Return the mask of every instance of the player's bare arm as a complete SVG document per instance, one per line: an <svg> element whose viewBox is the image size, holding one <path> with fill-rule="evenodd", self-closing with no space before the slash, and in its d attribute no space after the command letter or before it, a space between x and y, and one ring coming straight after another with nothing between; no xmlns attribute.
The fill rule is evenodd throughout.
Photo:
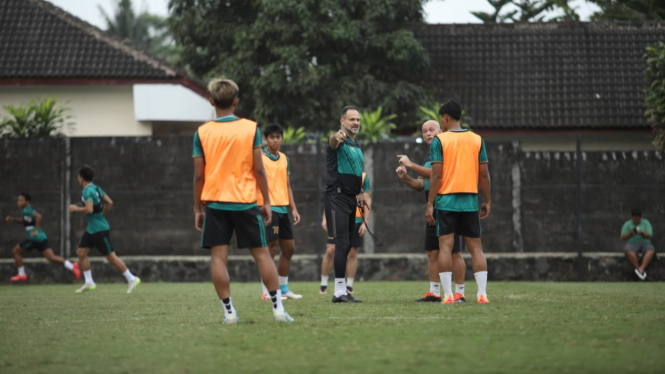
<svg viewBox="0 0 665 374"><path fill-rule="evenodd" d="M424 180L421 178L415 179L410 177L407 172L406 167L401 164L396 170L396 172L400 180L401 180L411 188L417 191L424 191ZM427 169L430 170L432 169Z"/></svg>
<svg viewBox="0 0 665 374"><path fill-rule="evenodd" d="M488 217L490 213L491 207L491 184L490 175L488 167L488 163L480 163L479 166L479 179L484 199L484 201L479 210L479 218L484 219Z"/></svg>
<svg viewBox="0 0 665 374"><path fill-rule="evenodd" d="M113 202L111 198L110 198L108 194L105 194L102 198L104 204L102 213L106 216L109 213L113 206Z"/></svg>
<svg viewBox="0 0 665 374"><path fill-rule="evenodd" d="M75 213L92 214L94 210L93 207L93 201L89 200L91 201L85 201L84 206L82 207L72 204L70 206L69 210L71 213Z"/></svg>
<svg viewBox="0 0 665 374"><path fill-rule="evenodd" d="M289 204L292 214L294 221L294 225L297 225L300 221L300 216L297 210L290 182L290 176L287 176L287 185L289 197Z"/></svg>
<svg viewBox="0 0 665 374"><path fill-rule="evenodd" d="M35 221L35 225L33 231L31 232L31 236L34 237L35 237L39 234L39 230L41 226L42 218L41 214L37 212L34 212Z"/></svg>
<svg viewBox="0 0 665 374"><path fill-rule="evenodd" d="M429 225L435 225L436 223L434 216L434 205L441 180L442 169L440 165L443 162L432 162L432 174L430 178L430 188L428 198L428 202L426 212L426 219Z"/></svg>
<svg viewBox="0 0 665 374"><path fill-rule="evenodd" d="M325 212L323 214L322 221L321 225L324 230L327 231L327 223L326 219Z"/></svg>
<svg viewBox="0 0 665 374"><path fill-rule="evenodd" d="M333 149L337 149L341 143L343 143L346 137L347 137L346 133L342 130L341 129L336 132L332 134L329 140L329 144Z"/></svg>
<svg viewBox="0 0 665 374"><path fill-rule="evenodd" d="M253 153L253 157L254 171L259 188L264 200L264 204L261 209L261 213L264 219L264 224L269 225L272 219L271 208L270 203L269 190L267 178L267 174L264 167L262 157L262 152L261 147L255 147Z"/></svg>
<svg viewBox="0 0 665 374"><path fill-rule="evenodd" d="M195 226L198 231L202 231L203 222L204 218L204 213L202 207L201 196L205 180L205 163L203 157L194 157L194 169L193 190L194 204Z"/></svg>
<svg viewBox="0 0 665 374"><path fill-rule="evenodd" d="M9 223L13 223L11 222L22 224L23 222L21 218L11 217L13 216L7 216L5 220Z"/></svg>

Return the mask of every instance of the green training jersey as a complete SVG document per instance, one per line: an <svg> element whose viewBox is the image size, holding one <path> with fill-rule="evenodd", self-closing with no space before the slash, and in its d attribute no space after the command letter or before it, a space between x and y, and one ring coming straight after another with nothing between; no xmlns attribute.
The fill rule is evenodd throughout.
<svg viewBox="0 0 665 374"><path fill-rule="evenodd" d="M429 198L430 180L429 178L423 178L424 184L425 201L427 202ZM432 168L431 155L429 154L424 158L422 166L430 169Z"/></svg>
<svg viewBox="0 0 665 374"><path fill-rule="evenodd" d="M354 195L358 195L362 189L362 177L364 161L364 157L361 149L358 143L354 140L347 136L342 143L339 144L338 148L334 149L328 144L327 151L327 174L326 178L327 192L332 192L338 189L347 194Z"/></svg>
<svg viewBox="0 0 665 374"><path fill-rule="evenodd" d="M626 234L635 228L639 227L641 231L650 235L651 236L653 235L653 231L652 226L647 219L642 218L639 224L635 225L631 219L624 223L621 233L622 236ZM646 238L639 234L633 234L630 238L626 240L626 243L647 244L651 244L651 238Z"/></svg>
<svg viewBox="0 0 665 374"><path fill-rule="evenodd" d="M36 211L31 205L27 205L22 212L23 216L22 220L28 236L28 240L39 242L46 240L47 238L46 234L42 231L41 227L37 229L39 233L35 236L31 236L34 230L36 225L36 220L35 215Z"/></svg>
<svg viewBox="0 0 665 374"><path fill-rule="evenodd" d="M103 204L102 199L105 193L100 187L90 182L82 191L82 200L84 204L88 201L92 201L93 205L93 212L87 215L88 225L85 231L92 234L99 232L110 230L110 227L103 213Z"/></svg>

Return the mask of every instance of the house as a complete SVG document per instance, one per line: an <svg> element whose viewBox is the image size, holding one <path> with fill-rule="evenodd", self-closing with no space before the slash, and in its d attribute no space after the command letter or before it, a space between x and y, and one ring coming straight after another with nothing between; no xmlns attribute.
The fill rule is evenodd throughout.
<svg viewBox="0 0 665 374"><path fill-rule="evenodd" d="M429 53L431 68L426 81L440 102L453 98L461 103L470 117L472 129L488 139L514 140L521 141L524 150L574 150L579 133L583 150L642 150L653 149L651 131L644 116L645 108L644 56L646 47L665 40L665 22L643 21L639 22L576 22L505 24L423 25L416 26L415 33Z"/></svg>
<svg viewBox="0 0 665 374"><path fill-rule="evenodd" d="M68 135L78 137L101 136L145 136L165 134L190 134L203 122L213 118L214 112L208 101L206 89L182 72L89 24L43 0L2 0L0 4L0 108L50 96L58 96L58 101L69 108L75 127ZM5 115L4 110L0 109L0 115Z"/></svg>

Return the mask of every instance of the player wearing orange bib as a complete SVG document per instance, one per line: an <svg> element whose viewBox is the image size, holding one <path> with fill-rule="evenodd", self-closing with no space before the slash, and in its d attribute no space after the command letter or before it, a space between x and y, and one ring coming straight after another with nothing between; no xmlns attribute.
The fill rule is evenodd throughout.
<svg viewBox="0 0 665 374"><path fill-rule="evenodd" d="M490 182L487 156L484 143L481 137L461 127L462 107L454 101L447 101L440 108L441 123L446 131L435 138L431 145L432 171L426 216L428 223L436 226L440 249L439 260L440 279L444 290L443 304L455 303L451 285L452 265L451 253L455 234L464 236L469 251L471 255L474 274L478 286L477 301L482 304L489 303L486 292L487 276L487 263L482 249L480 220L489 217L491 203ZM483 193L484 203L478 208L478 186L479 182Z"/></svg>
<svg viewBox="0 0 665 374"><path fill-rule="evenodd" d="M196 229L202 231L201 247L210 249L212 280L224 310L224 324L237 324L238 317L231 300L229 286L230 282L227 265L230 238L235 233L239 248L249 248L258 266L261 277L268 289L273 306L273 317L276 322L291 322L295 321L283 309L276 268L268 250L265 226L271 223L270 197L266 173L263 164L260 130L255 122L236 117L234 113L239 101L238 96L239 89L235 82L227 79L213 79L209 84L210 102L214 107L217 118L199 127L194 136L193 148L194 166L194 208ZM264 198L262 209L257 206L257 184Z"/></svg>
<svg viewBox="0 0 665 374"><path fill-rule="evenodd" d="M263 163L267 174L272 212L272 220L267 232L268 246L271 257L274 258L279 243L281 251L277 267L280 288L282 295L290 299L299 299L303 296L296 294L288 289L288 279L291 261L295 249L293 233L288 213L290 208L294 221L294 226L300 222L300 217L296 207L290 183L290 159L283 153L279 151L283 140L283 128L277 124L270 124L264 130L264 135L267 145L263 150ZM263 299L269 298L267 288L263 285ZM262 205L264 201L259 191L257 204Z"/></svg>

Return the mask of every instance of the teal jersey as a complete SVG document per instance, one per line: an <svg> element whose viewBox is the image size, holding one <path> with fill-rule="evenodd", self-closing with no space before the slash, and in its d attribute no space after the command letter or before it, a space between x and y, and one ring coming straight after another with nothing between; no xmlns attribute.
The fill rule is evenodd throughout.
<svg viewBox="0 0 665 374"><path fill-rule="evenodd" d="M632 219L625 222L622 228L621 233L622 236L626 234L635 228L639 227L641 231L650 235L653 236L653 231L651 223L646 219L642 218L639 224L635 225L632 220ZM651 244L651 238L646 238L639 234L633 234L630 238L626 240L626 243L647 244Z"/></svg>
<svg viewBox="0 0 665 374"><path fill-rule="evenodd" d="M424 184L424 188L425 198L426 202L427 202L429 198L430 180L429 178L423 178ZM431 169L432 168L432 164L430 154L429 154L424 158L423 163L423 167Z"/></svg>
<svg viewBox="0 0 665 374"><path fill-rule="evenodd" d="M32 236L36 224L36 220L35 215L36 211L30 204L23 209L23 224L26 230L28 236L28 240L39 242L46 240L47 238L46 234L42 231L41 227L37 229L38 233L36 236Z"/></svg>
<svg viewBox="0 0 665 374"><path fill-rule="evenodd" d="M103 213L103 204L102 199L105 193L101 188L91 183L82 190L82 200L84 204L88 201L92 201L93 205L93 212L87 215L88 225L85 231L92 234L99 232L110 230L110 227Z"/></svg>
<svg viewBox="0 0 665 374"><path fill-rule="evenodd" d="M435 209L460 212L473 212L479 210L478 197L476 193L456 193L443 195L437 194L435 204ZM430 162L443 162L443 151L441 142L437 136L433 140L431 145ZM487 163L488 161L484 140L482 142L478 157L479 163ZM453 132L467 132L466 128L461 130L449 130Z"/></svg>
<svg viewBox="0 0 665 374"><path fill-rule="evenodd" d="M362 188L362 176L364 165L364 157L361 149L358 143L349 137L346 137L344 141L335 150L328 144L327 151L327 176L326 181L327 187L327 191L331 192L339 189L348 194L355 195L359 194Z"/></svg>

